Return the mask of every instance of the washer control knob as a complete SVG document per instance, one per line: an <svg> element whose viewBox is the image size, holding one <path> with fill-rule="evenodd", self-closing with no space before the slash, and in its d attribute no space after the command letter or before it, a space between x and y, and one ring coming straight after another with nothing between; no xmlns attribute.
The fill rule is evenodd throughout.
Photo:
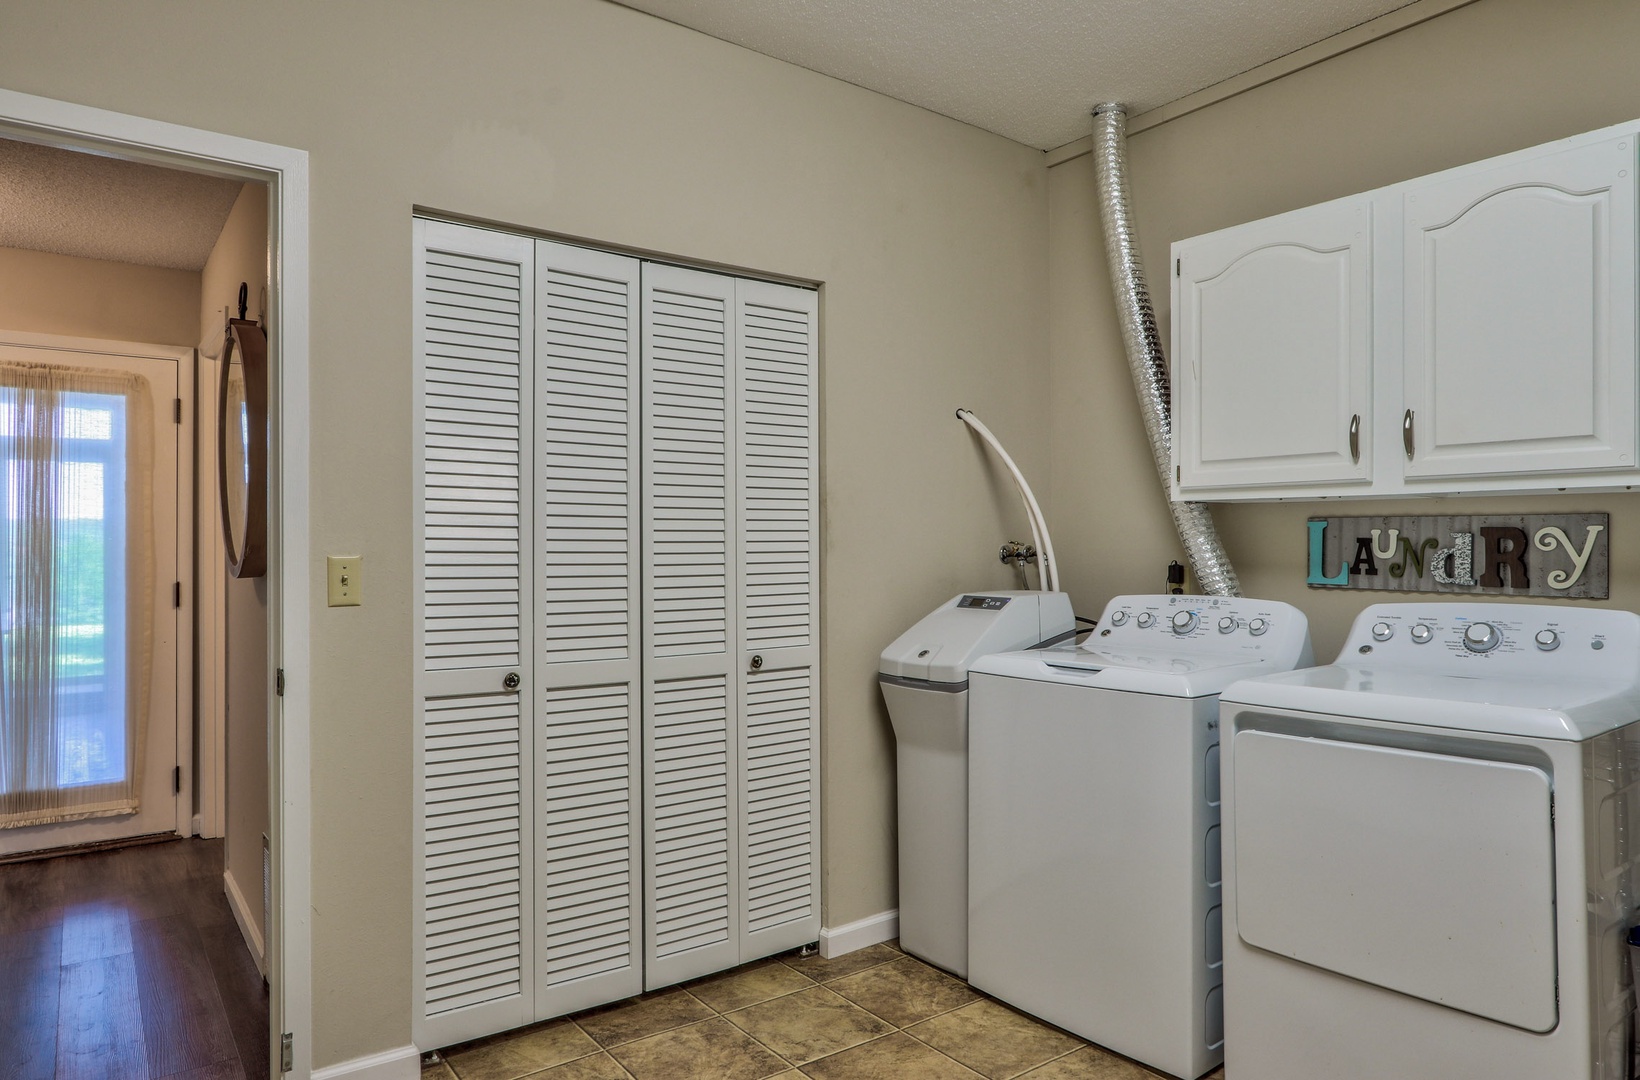
<svg viewBox="0 0 1640 1080"><path fill-rule="evenodd" d="M1417 644L1425 644L1431 641L1434 635L1433 629L1427 624L1420 623L1414 625L1409 632L1412 641Z"/></svg>
<svg viewBox="0 0 1640 1080"><path fill-rule="evenodd" d="M1501 635L1494 625L1484 622L1473 622L1465 628L1462 638L1464 647L1470 651L1480 653L1488 652L1497 647L1502 641Z"/></svg>
<svg viewBox="0 0 1640 1080"><path fill-rule="evenodd" d="M1386 622L1378 622L1373 625L1371 629L1371 634L1374 640L1381 642L1386 641L1392 638L1394 634L1394 627Z"/></svg>
<svg viewBox="0 0 1640 1080"><path fill-rule="evenodd" d="M1228 634L1233 632L1236 627L1236 622L1234 618L1228 616L1220 619L1217 625L1219 632L1223 634Z"/></svg>
<svg viewBox="0 0 1640 1080"><path fill-rule="evenodd" d="M1155 621L1155 616L1150 612L1142 612L1137 616L1136 625L1141 628L1147 628L1153 625Z"/></svg>
<svg viewBox="0 0 1640 1080"><path fill-rule="evenodd" d="M1117 610L1111 614L1109 621L1111 625L1116 626L1124 625L1128 621L1129 617L1128 613L1124 610Z"/></svg>
<svg viewBox="0 0 1640 1080"><path fill-rule="evenodd" d="M1171 624L1173 632L1177 635L1185 635L1196 629L1199 624L1199 616L1194 612L1185 610L1176 612L1172 617Z"/></svg>
<svg viewBox="0 0 1640 1080"><path fill-rule="evenodd" d="M1268 620L1261 618L1254 618L1248 622L1248 631L1254 636L1260 636L1267 632L1269 628L1269 624Z"/></svg>
<svg viewBox="0 0 1640 1080"><path fill-rule="evenodd" d="M1559 635L1554 630L1544 629L1537 633L1534 640L1539 650L1547 652L1557 649L1560 644Z"/></svg>

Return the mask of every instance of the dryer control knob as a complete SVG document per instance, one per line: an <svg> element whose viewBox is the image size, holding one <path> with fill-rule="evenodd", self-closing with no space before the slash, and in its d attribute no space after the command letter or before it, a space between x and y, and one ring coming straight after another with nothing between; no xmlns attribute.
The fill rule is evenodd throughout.
<svg viewBox="0 0 1640 1080"><path fill-rule="evenodd" d="M1540 650L1545 652L1552 651L1558 648L1560 644L1560 637L1554 630L1545 629L1538 632L1535 636L1535 643Z"/></svg>
<svg viewBox="0 0 1640 1080"><path fill-rule="evenodd" d="M1386 641L1392 638L1394 634L1394 627L1386 622L1378 622L1373 625L1371 629L1371 634L1374 640L1381 642Z"/></svg>
<svg viewBox="0 0 1640 1080"><path fill-rule="evenodd" d="M1248 624L1248 631L1254 636L1260 636L1267 632L1269 628L1269 624L1267 620L1262 618L1254 618Z"/></svg>
<svg viewBox="0 0 1640 1080"><path fill-rule="evenodd" d="M1462 639L1465 648L1473 652L1482 653L1490 651L1498 646L1503 639L1495 626L1485 622L1473 622L1465 628Z"/></svg>
<svg viewBox="0 0 1640 1080"><path fill-rule="evenodd" d="M1147 628L1153 625L1155 621L1155 616L1150 612L1142 612L1137 616L1136 625L1141 628Z"/></svg>
<svg viewBox="0 0 1640 1080"><path fill-rule="evenodd" d="M1236 622L1234 618L1230 617L1225 617L1220 619L1217 625L1219 632L1225 634L1232 633L1236 627Z"/></svg>
<svg viewBox="0 0 1640 1080"><path fill-rule="evenodd" d="M1179 611L1172 616L1171 625L1173 632L1177 635L1185 635L1196 629L1199 624L1199 616L1193 611Z"/></svg>
<svg viewBox="0 0 1640 1080"><path fill-rule="evenodd" d="M1434 635L1433 629L1427 624L1420 623L1414 625L1409 632L1413 642L1417 644L1425 644L1431 641Z"/></svg>
<svg viewBox="0 0 1640 1080"><path fill-rule="evenodd" d="M1113 626L1119 626L1123 625L1128 621L1129 615L1125 610L1118 610L1111 614L1109 621Z"/></svg>

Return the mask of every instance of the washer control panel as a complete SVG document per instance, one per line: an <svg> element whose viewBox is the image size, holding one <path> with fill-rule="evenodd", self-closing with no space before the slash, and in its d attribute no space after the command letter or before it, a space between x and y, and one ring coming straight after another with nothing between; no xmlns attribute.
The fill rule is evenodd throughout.
<svg viewBox="0 0 1640 1080"><path fill-rule="evenodd" d="M1622 610L1562 606L1477 603L1425 604L1374 604L1358 616L1337 662L1354 666L1381 664L1428 670L1458 670L1477 663L1504 664L1508 674L1530 675L1532 671L1568 671L1577 663L1596 671L1621 663L1620 657L1640 655L1640 617Z"/></svg>
<svg viewBox="0 0 1640 1080"><path fill-rule="evenodd" d="M1279 655L1308 647L1308 625L1303 613L1285 603L1244 598L1162 594L1121 596L1111 599L1093 633L1086 638L1082 647L1089 650L1131 649L1171 655L1241 656L1250 659Z"/></svg>

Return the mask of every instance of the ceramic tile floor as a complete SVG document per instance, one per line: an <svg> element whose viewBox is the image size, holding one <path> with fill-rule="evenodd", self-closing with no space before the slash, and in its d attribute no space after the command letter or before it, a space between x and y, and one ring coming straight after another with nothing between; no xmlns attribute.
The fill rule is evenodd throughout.
<svg viewBox="0 0 1640 1080"><path fill-rule="evenodd" d="M1160 1075L1008 1008L886 943L831 960L790 954L595 1010L444 1050L439 1062L424 1066L422 1080L760 1080L771 1076L799 1080L1150 1080Z"/></svg>

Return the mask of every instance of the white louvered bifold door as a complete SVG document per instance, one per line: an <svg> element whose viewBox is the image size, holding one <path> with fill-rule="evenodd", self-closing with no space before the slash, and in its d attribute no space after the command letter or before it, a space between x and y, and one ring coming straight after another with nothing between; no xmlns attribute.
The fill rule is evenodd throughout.
<svg viewBox="0 0 1640 1080"><path fill-rule="evenodd" d="M415 506L415 801L415 1040L432 1048L531 1022L535 1017L531 927L533 835L527 796L532 745L517 677L527 695L532 626L524 611L530 592L530 432L525 406L532 394L534 243L527 239L441 223L415 222L415 471L420 487Z"/></svg>
<svg viewBox="0 0 1640 1080"><path fill-rule="evenodd" d="M819 934L818 556L817 293L808 289L740 279L736 284L738 517L740 757L741 761L740 855L741 962L814 942Z"/></svg>
<svg viewBox="0 0 1640 1080"><path fill-rule="evenodd" d="M535 377L535 639L536 977L538 1017L555 1016L642 992L640 684L639 385L639 260L543 241L538 244Z"/></svg>
<svg viewBox="0 0 1640 1080"><path fill-rule="evenodd" d="M646 814L646 987L655 988L735 965L740 957L737 706L735 598L733 383L734 278L648 263L643 270L645 643L644 680Z"/></svg>

